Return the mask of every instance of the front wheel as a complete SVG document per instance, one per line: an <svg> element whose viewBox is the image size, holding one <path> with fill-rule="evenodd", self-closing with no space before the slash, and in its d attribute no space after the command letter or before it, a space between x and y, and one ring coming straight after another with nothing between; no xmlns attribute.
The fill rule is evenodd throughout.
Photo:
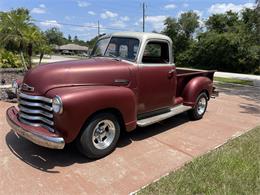
<svg viewBox="0 0 260 195"><path fill-rule="evenodd" d="M112 152L115 148L120 135L120 126L117 117L110 113L102 113L95 115L88 123L84 128L82 132L77 141L77 145L80 152L89 158L94 159L100 158L105 156Z"/></svg>
<svg viewBox="0 0 260 195"><path fill-rule="evenodd" d="M206 111L208 103L208 97L206 93L204 92L200 94L197 98L196 103L193 109L188 111L189 117L193 120L198 120L202 118Z"/></svg>

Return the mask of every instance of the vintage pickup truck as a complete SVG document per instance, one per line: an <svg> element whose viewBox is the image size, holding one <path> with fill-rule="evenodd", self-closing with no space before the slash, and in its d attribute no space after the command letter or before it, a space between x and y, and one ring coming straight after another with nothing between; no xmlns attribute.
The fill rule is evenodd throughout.
<svg viewBox="0 0 260 195"><path fill-rule="evenodd" d="M58 62L39 66L27 72L22 81L12 83L18 97L18 107L10 107L7 111L7 120L14 132L36 144L53 149L63 149L66 143L76 142L80 152L89 158L100 158L113 151L122 131L131 131L138 127L144 127L187 111L192 120L197 120L202 118L206 110L208 101L214 93L213 80L214 71L200 71L185 69L176 69L172 55L172 40L168 37L160 34L150 33L122 32L103 36L97 42L89 59L73 61Z"/></svg>

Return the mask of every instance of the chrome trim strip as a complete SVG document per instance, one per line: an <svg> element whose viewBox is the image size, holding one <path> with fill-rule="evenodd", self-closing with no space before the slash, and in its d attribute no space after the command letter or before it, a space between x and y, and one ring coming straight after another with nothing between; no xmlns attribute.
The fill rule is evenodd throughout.
<svg viewBox="0 0 260 195"><path fill-rule="evenodd" d="M45 128L51 132L53 133L56 131L54 129L48 126L41 123L31 123L19 117L19 121L25 124L36 127L41 127Z"/></svg>
<svg viewBox="0 0 260 195"><path fill-rule="evenodd" d="M54 122L42 117L38 116L31 116L20 112L19 115L21 117L25 119L32 120L39 120L46 123L47 124L53 126L54 124Z"/></svg>
<svg viewBox="0 0 260 195"><path fill-rule="evenodd" d="M40 110L35 110L26 108L20 105L18 105L18 106L20 110L20 111L31 114L40 114L45 116L49 118L53 118L53 114Z"/></svg>
<svg viewBox="0 0 260 195"><path fill-rule="evenodd" d="M64 138L60 137L52 137L39 134L35 132L31 132L19 126L10 119L10 116L7 114L6 118L9 125L10 125L14 132L36 144L41 146L53 149L62 149L65 147L65 143Z"/></svg>
<svg viewBox="0 0 260 195"><path fill-rule="evenodd" d="M36 107L40 107L45 109L49 111L52 111L52 107L49 106L41 103L38 103L28 102L20 99L18 103L22 105Z"/></svg>
<svg viewBox="0 0 260 195"><path fill-rule="evenodd" d="M22 93L19 93L18 95L19 97L31 100L40 100L48 103L52 103L52 99L41 96L33 96Z"/></svg>

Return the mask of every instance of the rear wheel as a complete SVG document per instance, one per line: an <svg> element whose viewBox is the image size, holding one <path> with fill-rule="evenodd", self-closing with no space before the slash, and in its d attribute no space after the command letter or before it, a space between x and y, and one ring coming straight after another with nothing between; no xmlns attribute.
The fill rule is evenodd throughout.
<svg viewBox="0 0 260 195"><path fill-rule="evenodd" d="M120 135L120 126L117 117L110 113L102 113L95 115L88 123L84 128L82 132L77 141L77 145L80 152L89 158L94 159L100 158L105 156L111 153L115 148Z"/></svg>
<svg viewBox="0 0 260 195"><path fill-rule="evenodd" d="M204 92L202 92L197 98L196 103L193 109L188 111L189 117L193 120L198 120L202 118L206 111L208 103L208 97L206 93Z"/></svg>

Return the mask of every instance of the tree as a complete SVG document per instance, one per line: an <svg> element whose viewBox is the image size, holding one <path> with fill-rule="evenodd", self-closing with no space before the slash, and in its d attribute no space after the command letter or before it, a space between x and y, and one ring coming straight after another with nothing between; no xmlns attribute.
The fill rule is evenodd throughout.
<svg viewBox="0 0 260 195"><path fill-rule="evenodd" d="M68 42L71 43L72 41L71 35L69 33L68 38Z"/></svg>
<svg viewBox="0 0 260 195"><path fill-rule="evenodd" d="M199 17L195 12L189 11L191 12L182 13L178 21L179 25L180 25L181 29L185 34L185 35L187 38L191 38L191 37L195 31L199 26L199 21L198 23Z"/></svg>
<svg viewBox="0 0 260 195"><path fill-rule="evenodd" d="M51 28L45 31L45 35L47 39L47 41L49 44L56 45L61 45L65 44L65 43L64 39L63 34L58 28L54 27L52 28Z"/></svg>
<svg viewBox="0 0 260 195"><path fill-rule="evenodd" d="M177 65L189 65L197 68L214 69L225 71L247 73L253 73L260 69L260 46L258 41L260 35L257 30L259 15L255 10L250 9L246 9L241 12L241 17L239 17L237 13L229 12L222 14L217 14L210 16L206 23L207 31L200 33L197 37L197 41L194 41L191 46L179 54L177 60Z"/></svg>
<svg viewBox="0 0 260 195"><path fill-rule="evenodd" d="M31 18L27 9L21 8L17 8L19 9L8 11L10 12L0 12L0 43L4 45L13 44L17 47L20 54L21 60L23 65L25 69L27 69L26 62L25 63L24 53L23 53L27 45L27 40L25 37L27 32L33 25L31 21Z"/></svg>
<svg viewBox="0 0 260 195"><path fill-rule="evenodd" d="M86 47L87 45L89 49L93 49L99 37L102 36L102 35L98 36L97 36L86 42Z"/></svg>
<svg viewBox="0 0 260 195"><path fill-rule="evenodd" d="M195 31L199 26L198 15L194 12L190 11L186 13L182 13L179 19L172 18L168 17L165 21L165 28L162 32L167 35L172 39L173 43L173 49L175 56L176 61L178 61L179 54L188 49L194 40L193 39L193 35Z"/></svg>
<svg viewBox="0 0 260 195"><path fill-rule="evenodd" d="M79 40L77 36L74 36L73 42L76 43L78 43Z"/></svg>
<svg viewBox="0 0 260 195"><path fill-rule="evenodd" d="M233 32L237 31L237 28L239 24L239 20L238 13L235 13L231 11L226 12L228 13L222 14L215 14L209 17L205 24L206 24L207 29L210 31L215 31L219 33L225 33L223 32L233 31Z"/></svg>

